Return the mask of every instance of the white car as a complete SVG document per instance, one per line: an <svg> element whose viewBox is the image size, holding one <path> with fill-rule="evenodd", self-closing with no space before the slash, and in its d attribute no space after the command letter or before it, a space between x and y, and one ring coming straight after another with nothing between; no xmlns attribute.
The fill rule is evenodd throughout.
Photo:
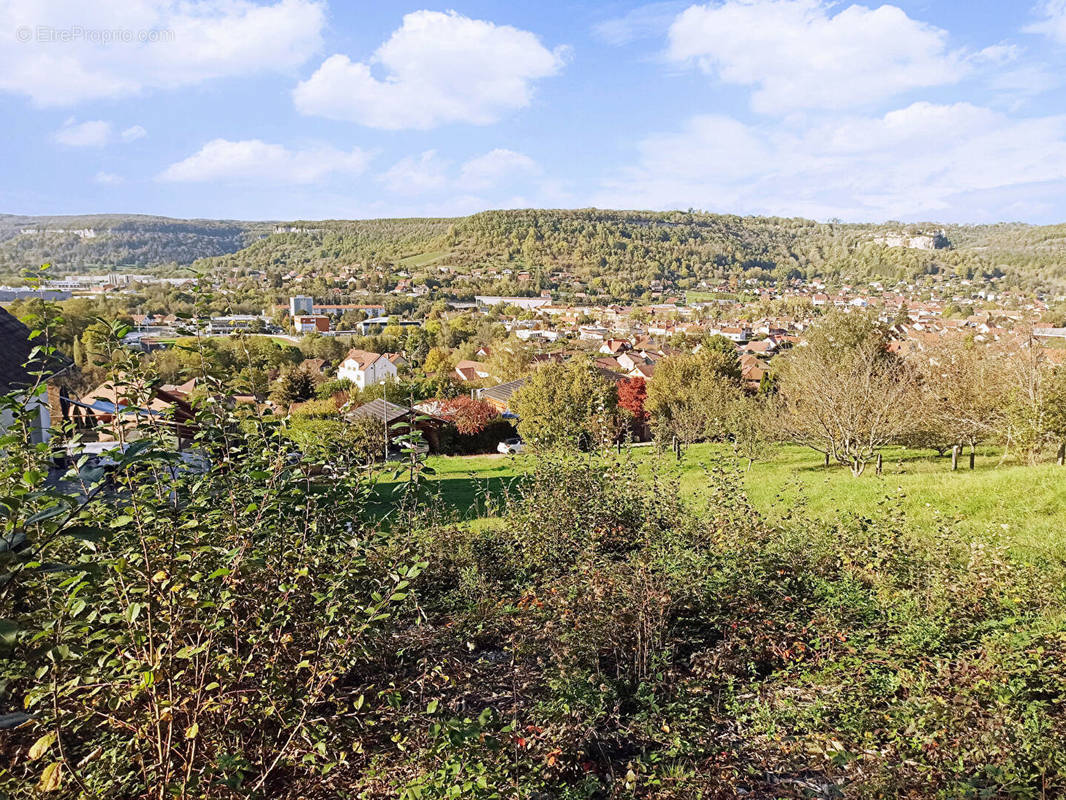
<svg viewBox="0 0 1066 800"><path fill-rule="evenodd" d="M520 454L524 452L524 444L520 438L515 437L504 440L499 443L497 449L499 453L510 455Z"/></svg>

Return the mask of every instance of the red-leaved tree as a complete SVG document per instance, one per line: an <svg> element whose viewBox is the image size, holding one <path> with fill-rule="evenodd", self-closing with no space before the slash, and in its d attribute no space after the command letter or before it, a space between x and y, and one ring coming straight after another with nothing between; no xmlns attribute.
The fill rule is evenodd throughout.
<svg viewBox="0 0 1066 800"><path fill-rule="evenodd" d="M482 432L498 415L496 409L487 402L464 395L444 401L441 410L441 416L454 424L459 433L466 435L472 435Z"/></svg>
<svg viewBox="0 0 1066 800"><path fill-rule="evenodd" d="M647 397L646 381L643 377L635 376L622 381L618 385L618 407L629 413L633 420L640 422L646 421L649 415L645 408L645 404Z"/></svg>

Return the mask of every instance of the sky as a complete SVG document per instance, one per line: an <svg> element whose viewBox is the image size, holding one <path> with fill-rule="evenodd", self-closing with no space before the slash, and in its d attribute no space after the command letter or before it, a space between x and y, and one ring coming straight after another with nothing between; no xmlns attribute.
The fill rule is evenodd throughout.
<svg viewBox="0 0 1066 800"><path fill-rule="evenodd" d="M1066 0L902 0L885 5L817 0L714 0L705 3L476 0L439 5L332 0L0 0L0 212L25 214L144 213L181 217L278 220L462 215L496 207L683 209L854 221L1066 222Z"/></svg>

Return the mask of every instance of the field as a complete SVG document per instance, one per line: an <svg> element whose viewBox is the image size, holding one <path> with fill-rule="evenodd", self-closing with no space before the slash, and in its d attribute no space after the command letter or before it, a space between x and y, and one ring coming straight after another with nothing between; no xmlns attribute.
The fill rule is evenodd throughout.
<svg viewBox="0 0 1066 800"><path fill-rule="evenodd" d="M884 475L876 476L872 466L858 479L843 467L824 468L820 454L798 446L781 446L765 461L757 462L743 477L752 504L771 519L795 511L830 522L846 514L872 518L898 508L914 527L925 530L952 524L965 533L990 533L1005 540L1017 555L1033 559L1066 557L1066 469L1046 463L1035 467L1001 464L998 450L979 451L975 471L966 470L963 458L959 472L950 472L950 460L931 453L897 448L885 450ZM429 488L462 518L484 525L505 494L515 492L533 457L487 455L467 457L432 456L428 462L434 471ZM645 475L661 469L678 477L683 492L698 503L708 468L740 469L728 448L704 443L689 448L679 463L670 456L657 457L651 447L635 448L630 452ZM378 503L387 506L391 481L385 481L376 487Z"/></svg>

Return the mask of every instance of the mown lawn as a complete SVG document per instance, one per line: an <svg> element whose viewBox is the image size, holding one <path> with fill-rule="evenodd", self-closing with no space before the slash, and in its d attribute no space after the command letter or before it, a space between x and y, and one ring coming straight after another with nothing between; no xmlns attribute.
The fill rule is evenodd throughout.
<svg viewBox="0 0 1066 800"><path fill-rule="evenodd" d="M1020 556L1066 558L1066 469L1048 463L1033 467L1000 463L1000 452L988 450L979 453L975 470L970 472L963 457L959 472L950 471L950 458L901 448L885 450L884 475L875 476L872 464L866 473L857 479L845 467L824 468L820 455L802 447L782 446L743 475L752 504L772 519L786 513L799 513L830 522L850 516L877 518L893 509L901 510L912 525L925 529L953 524L965 533L991 533L1004 539ZM461 518L482 524L495 514L505 496L515 492L533 460L531 456L486 455L467 457L431 456L427 464L435 471L428 481L430 491ZM657 456L651 448L634 448L630 453L645 475L657 471L677 477L683 492L697 502L704 493L707 471L716 468L744 470L726 446L702 444L689 447L679 463L671 455ZM389 476L375 487L375 504L385 513L396 482Z"/></svg>

